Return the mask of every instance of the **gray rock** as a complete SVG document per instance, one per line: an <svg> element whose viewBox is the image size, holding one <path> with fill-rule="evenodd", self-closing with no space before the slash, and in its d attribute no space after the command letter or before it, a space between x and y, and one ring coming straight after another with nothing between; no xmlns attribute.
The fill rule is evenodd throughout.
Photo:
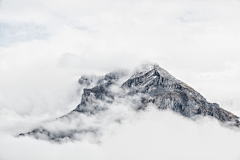
<svg viewBox="0 0 240 160"><path fill-rule="evenodd" d="M160 109L170 109L183 115L183 116L191 118L198 115L207 116L211 116L217 119L222 122L231 122L234 126L239 126L239 117L219 107L219 105L215 103L209 103L200 93L196 91L191 87L179 80L174 77L165 70L155 64L151 66L149 70L144 69L143 71L139 71L132 76L120 86L126 91L126 96L132 96L136 94L141 93L142 97L142 105L141 110L148 106L149 103L156 105ZM111 103L116 95L113 94L107 89L118 80L120 76L117 72L107 74L104 78L105 81L99 82L97 86L91 89L84 89L84 92L82 96L82 101L74 111L83 112L87 111L88 112L94 113L104 109L104 107L99 107L95 100L99 100L106 101L107 103Z"/></svg>
<svg viewBox="0 0 240 160"><path fill-rule="evenodd" d="M207 116L211 116L217 119L222 122L232 122L232 125L239 126L239 117L219 107L219 105L215 103L209 103L202 95L186 84L175 78L166 71L158 66L159 65L154 65L152 69L148 71L137 73L125 82L123 83L122 88L130 90L131 95L135 94L140 92L149 96L142 101L143 105L143 109L145 107L150 103L154 104L160 109L170 109L181 114L181 115L191 118L198 115Z"/></svg>
<svg viewBox="0 0 240 160"><path fill-rule="evenodd" d="M96 86L90 89L84 89L84 91L82 97L81 102L77 107L77 108L72 111L85 112L95 113L99 111L107 109L103 106L100 106L98 102L98 100L104 101L108 103L112 103L114 99L115 95L109 89L109 87L115 84L119 79L120 78L126 75L126 72L121 70L119 71L115 71L107 74L103 77L98 78L97 83L96 81Z"/></svg>
<svg viewBox="0 0 240 160"><path fill-rule="evenodd" d="M124 100L136 95L140 97L140 102L133 102L137 105L136 110L145 109L150 104L156 105L159 110L170 109L186 117L194 119L195 117L202 116L208 116L213 117L223 123L226 123L231 126L239 127L239 117L219 107L219 105L215 103L210 103L198 92L191 87L174 77L165 70L155 64L153 65L144 66L142 70L137 70L135 74L128 79L120 86L120 92L116 93L111 91L111 86L116 85L120 78L126 76L126 71L117 71L109 73L102 77L90 76L83 76L78 80L81 85L89 86L95 82L96 86L92 88L84 89L82 96L81 103L71 112L57 119L71 119L72 115L76 118L77 113L94 115L99 112L102 112L108 109L105 105L113 103L116 98L124 99ZM36 129L31 132L20 134L20 136L29 135L36 137L39 133L48 135L53 140L58 140L66 136L73 137L73 133L83 132L75 130L70 132L71 134L66 133L56 134L52 134L45 129L41 128L42 129ZM84 132L88 132L85 129Z"/></svg>

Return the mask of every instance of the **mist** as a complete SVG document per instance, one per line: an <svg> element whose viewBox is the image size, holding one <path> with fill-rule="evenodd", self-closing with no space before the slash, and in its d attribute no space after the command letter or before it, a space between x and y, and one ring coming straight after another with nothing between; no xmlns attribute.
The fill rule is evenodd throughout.
<svg viewBox="0 0 240 160"><path fill-rule="evenodd" d="M109 106L109 110L93 117L81 116L72 123L52 122L57 118L71 112L80 102L84 86L78 84L78 79L83 75L89 75L102 76L114 70L123 69L129 70L129 76L136 66L145 61L156 63L168 71L174 76L192 87L203 95L208 101L217 103L223 108L235 114L240 117L240 84L240 57L239 52L240 18L239 1L212 0L206 1L182 1L162 0L118 1L98 0L86 1L24 0L20 1L12 0L1 0L0 5L0 160L57 159L177 159L239 159L240 131L222 126L219 122L208 117L202 117L195 121L183 117L170 111L157 110L154 106L149 106L145 112L135 112L132 103L119 101ZM98 129L98 134L89 133L77 134L74 141L67 139L61 143L53 143L46 140L37 140L31 137L15 137L19 134L28 132L42 125L52 131L70 130L77 127Z"/></svg>
<svg viewBox="0 0 240 160"><path fill-rule="evenodd" d="M9 135L1 135L1 141L4 147L1 147L1 159L64 159L68 158L73 159L138 159L177 159L229 159L239 159L239 131L235 131L227 128L223 128L216 120L205 118L195 122L169 111L160 111L151 106L148 111L140 113L137 115L131 117L120 125L113 125L105 130L101 138L101 142L97 143L91 140L91 137L86 137L81 141L70 142L61 144L57 144L46 141L38 140L27 137L19 138L10 137Z"/></svg>

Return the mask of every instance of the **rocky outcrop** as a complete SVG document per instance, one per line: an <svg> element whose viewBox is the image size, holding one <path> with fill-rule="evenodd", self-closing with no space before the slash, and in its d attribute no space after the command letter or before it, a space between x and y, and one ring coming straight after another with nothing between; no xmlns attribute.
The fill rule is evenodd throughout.
<svg viewBox="0 0 240 160"><path fill-rule="evenodd" d="M117 83L117 82L121 77L125 76L125 72L123 71L116 71L105 75L104 77L103 77L98 78L100 79L94 78L96 82L96 86L90 89L86 89L82 90L84 91L81 99L81 103L77 106L77 108L72 111L83 112L95 113L97 112L105 109L105 107L104 106L100 106L98 102L99 100L102 101L109 103L111 103L114 101L114 97L117 96L109 90L109 87ZM90 85L90 83L94 81L90 78L86 78L86 76L82 77L79 79L80 84L85 84Z"/></svg>
<svg viewBox="0 0 240 160"><path fill-rule="evenodd" d="M219 105L215 103L209 103L202 95L186 84L175 78L166 71L158 66L159 65L154 65L150 71L137 73L125 82L123 83L122 87L126 89L130 90L129 95L132 95L140 92L148 96L142 101L145 108L149 103L155 104L159 109L170 109L181 114L182 115L190 118L197 115L210 116L216 118L222 122L232 122L235 126L239 126L239 121L237 116L219 107Z"/></svg>
<svg viewBox="0 0 240 160"><path fill-rule="evenodd" d="M137 95L141 96L142 102L142 106L138 109L143 109L149 105L150 103L156 105L160 109L170 109L186 117L191 118L198 115L207 116L211 116L217 119L222 122L232 122L235 126L239 126L239 118L235 115L219 107L219 105L215 103L209 103L200 93L196 91L191 87L179 80L174 77L165 70L155 64L151 66L148 70L141 71L141 70L137 72L121 85L121 88L127 93L122 97ZM84 89L81 102L74 111L81 112L88 112L92 113L97 112L105 109L97 104L97 100L106 101L104 102L111 103L114 99L115 95L108 89L111 85L115 84L120 77L124 75L117 72L112 73L108 74L100 81L98 81L97 86L90 89Z"/></svg>
<svg viewBox="0 0 240 160"><path fill-rule="evenodd" d="M58 119L65 119L70 117L74 114L77 119L76 113L87 114L93 115L99 112L107 110L106 104L110 104L114 102L116 98L125 100L137 95L141 101L134 104L138 105L135 110L143 110L150 104L157 106L158 109L162 110L169 109L182 115L189 118L194 118L198 116L208 116L213 117L223 123L228 123L228 125L239 127L240 124L239 117L219 107L219 105L215 103L210 103L198 92L183 82L174 77L165 70L155 64L156 65L149 65L143 69L137 70L135 74L128 79L120 86L117 92L112 92L111 86L116 86L121 78L127 75L124 71L117 71L109 73L102 77L90 76L83 76L79 79L79 83L85 87L89 87L94 84L96 85L91 88L85 88L82 95L81 102L73 111ZM60 139L69 134L62 133L59 135L53 134L43 129L35 129L34 131L24 134L19 135L36 135L37 132L46 133L53 139ZM73 136L71 135L67 137Z"/></svg>

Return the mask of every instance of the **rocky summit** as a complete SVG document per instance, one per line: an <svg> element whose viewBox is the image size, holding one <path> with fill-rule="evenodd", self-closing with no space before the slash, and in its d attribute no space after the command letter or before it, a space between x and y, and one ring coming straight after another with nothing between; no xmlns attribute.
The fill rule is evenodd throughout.
<svg viewBox="0 0 240 160"><path fill-rule="evenodd" d="M106 104L112 104L117 99L129 99L129 97L138 96L139 98L137 102L134 102L136 111L143 110L150 105L155 105L160 110L164 110L169 109L186 117L194 119L200 116L208 116L216 118L220 122L229 126L234 126L239 127L239 117L225 110L215 103L210 103L198 92L190 86L174 77L165 70L156 64L147 64L149 65L144 65L134 73L131 77L126 79L122 84L118 85L120 81L126 77L126 71L117 71L109 73L102 77L90 76L82 76L79 80L79 84L86 87L83 91L80 104L71 112L57 119L68 119L74 115L76 119L78 114L89 114L93 115L107 110ZM69 134L54 135L42 127L29 132L21 135L32 135L36 138L36 133L40 132L51 136L51 139L60 139ZM112 86L119 86L118 90L113 92ZM94 83L95 87L91 87Z"/></svg>
<svg viewBox="0 0 240 160"><path fill-rule="evenodd" d="M132 96L136 94L142 95L142 106L139 106L139 109L143 109L149 105L150 103L156 105L160 109L170 109L181 114L182 115L190 118L197 115L207 116L211 116L217 119L222 122L231 122L234 126L239 126L239 117L219 107L219 105L215 103L210 103L198 92L191 87L179 80L174 77L165 70L157 65L154 65L148 70L139 71L132 76L126 81L120 87L127 92L124 96ZM113 72L106 75L98 81L96 86L90 89L84 89L81 102L74 111L79 112L88 112L93 113L99 110L103 110L105 108L98 107L97 100L105 101L109 103L113 102L115 95L111 93L108 89L111 85L115 83L124 74L120 72ZM80 84L89 84L92 80L85 77L82 77L79 81Z"/></svg>

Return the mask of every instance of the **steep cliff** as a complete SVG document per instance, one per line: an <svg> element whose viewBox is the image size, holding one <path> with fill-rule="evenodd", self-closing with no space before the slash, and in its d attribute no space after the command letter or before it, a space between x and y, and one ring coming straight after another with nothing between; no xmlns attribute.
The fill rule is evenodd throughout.
<svg viewBox="0 0 240 160"><path fill-rule="evenodd" d="M78 118L78 114L94 115L100 112L104 112L108 109L107 104L114 103L115 99L128 100L132 97L137 96L139 100L134 102L135 106L135 110L144 110L149 104L154 105L161 110L169 109L182 115L189 118L194 118L200 116L208 116L213 117L229 126L233 126L240 127L239 117L219 107L219 105L215 103L210 103L198 92L183 82L177 79L156 64L154 64L137 70L131 77L119 86L119 78L120 79L124 78L126 75L124 71L117 71L109 73L102 77L90 76L83 76L79 79L79 83L84 86L88 87L95 83L95 86L91 88L85 88L82 95L81 102L73 111L59 118L60 120ZM72 137L75 133L84 131L82 130L72 130L70 136L68 133L54 134L43 128L39 128L25 134L19 134L22 135L31 135L38 139L38 134L48 135L52 140L58 140L65 137ZM112 86L118 86L120 88L116 91L112 91ZM84 132L88 132L85 129Z"/></svg>
<svg viewBox="0 0 240 160"><path fill-rule="evenodd" d="M121 88L127 93L123 97L136 95L137 93L142 99L142 106L138 109L143 109L148 106L149 103L156 105L160 109L170 109L181 114L182 115L190 118L197 115L207 116L211 116L223 122L230 122L236 126L239 126L239 121L237 116L219 107L219 105L215 103L209 103L202 95L186 84L172 76L165 70L155 64L150 67L149 70L139 71L132 76L126 81L122 84ZM119 78L125 74L114 72L113 73L107 74L101 82L98 82L96 86L90 89L84 89L81 102L74 111L83 112L89 112L93 113L104 109L98 105L97 100L107 101L107 103L111 103L116 95L112 94L108 88L112 85L116 83Z"/></svg>

